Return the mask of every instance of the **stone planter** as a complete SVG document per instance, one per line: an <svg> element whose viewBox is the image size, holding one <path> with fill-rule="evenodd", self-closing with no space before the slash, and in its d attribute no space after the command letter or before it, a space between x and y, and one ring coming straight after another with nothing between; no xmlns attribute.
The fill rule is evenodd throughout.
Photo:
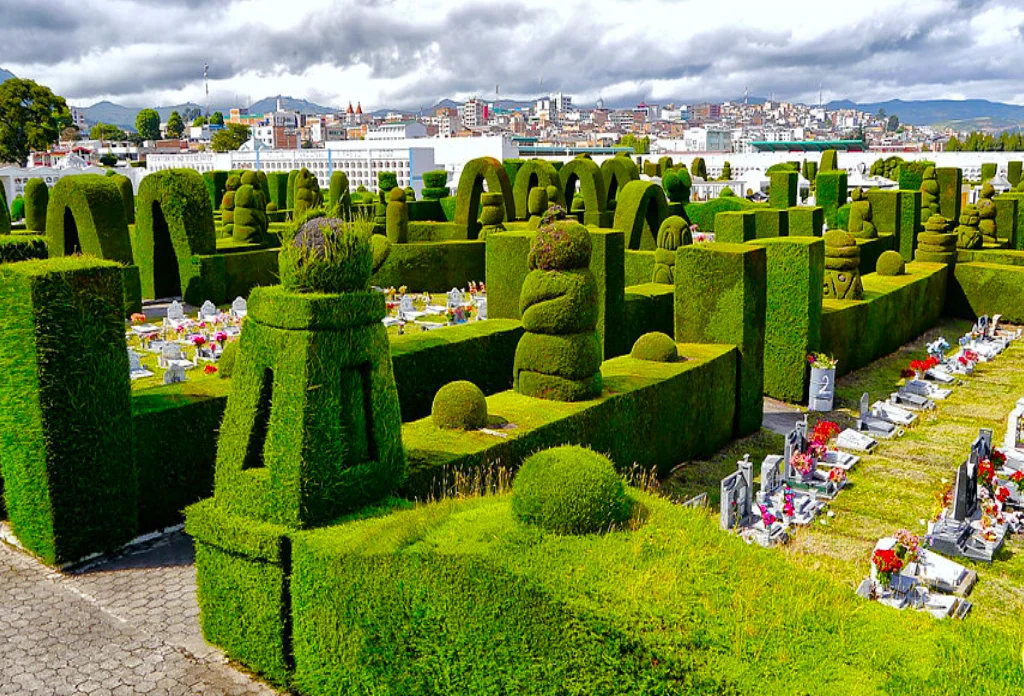
<svg viewBox="0 0 1024 696"><path fill-rule="evenodd" d="M810 411L821 412L832 411L835 391L835 369L823 369L811 367L811 371L809 391L809 402L808 407Z"/></svg>

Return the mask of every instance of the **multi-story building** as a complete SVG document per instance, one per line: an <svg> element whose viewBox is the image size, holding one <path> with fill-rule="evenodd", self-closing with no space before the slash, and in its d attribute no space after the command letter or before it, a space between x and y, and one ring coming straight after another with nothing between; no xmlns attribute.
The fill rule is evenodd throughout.
<svg viewBox="0 0 1024 696"><path fill-rule="evenodd" d="M488 120L488 107L484 102L474 97L468 100L458 108L459 116L464 126L469 129L473 129L482 127L486 125Z"/></svg>

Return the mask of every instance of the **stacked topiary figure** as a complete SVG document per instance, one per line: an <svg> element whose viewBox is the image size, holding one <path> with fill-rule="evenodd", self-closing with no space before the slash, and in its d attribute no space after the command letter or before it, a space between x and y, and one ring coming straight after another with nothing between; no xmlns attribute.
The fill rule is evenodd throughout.
<svg viewBox="0 0 1024 696"><path fill-rule="evenodd" d="M447 172L444 170L434 170L423 173L423 177L424 187L422 191L423 200L438 200L449 196L451 190L446 186L447 180Z"/></svg>
<svg viewBox="0 0 1024 696"><path fill-rule="evenodd" d="M982 234L979 228L980 220L978 208L973 204L968 204L963 209L959 218L959 225L956 229L957 239L957 247L961 249L974 249L981 248L983 244L983 239Z"/></svg>
<svg viewBox="0 0 1024 696"><path fill-rule="evenodd" d="M229 176L225 184L225 192L220 206L222 225L224 236L232 236L233 232L233 228L235 201L235 196L238 189L241 185L240 178L238 175Z"/></svg>
<svg viewBox="0 0 1024 696"><path fill-rule="evenodd" d="M955 263L958 236L957 232L949 232L949 222L939 214L932 214L924 224L924 231L918 234L918 245L915 255L915 259L921 261L943 263Z"/></svg>
<svg viewBox="0 0 1024 696"><path fill-rule="evenodd" d="M503 193L498 192L490 192L481 194L481 211L480 222L482 226L478 239L485 240L488 234L492 232L500 232L505 230L503 223L505 214Z"/></svg>
<svg viewBox="0 0 1024 696"><path fill-rule="evenodd" d="M407 243L408 237L409 215L405 192L400 188L396 187L389 192L386 210L386 237L392 243Z"/></svg>
<svg viewBox="0 0 1024 696"><path fill-rule="evenodd" d="M825 258L824 299L847 300L862 300L864 293L859 269L860 261L860 250L852 234L844 230L831 230L824 234L825 248Z"/></svg>
<svg viewBox="0 0 1024 696"><path fill-rule="evenodd" d="M861 188L853 189L851 196L852 202L850 206L849 231L856 239L876 239L878 234L872 220L871 204Z"/></svg>
<svg viewBox="0 0 1024 696"><path fill-rule="evenodd" d="M233 195L233 210L231 228L231 235L234 240L241 243L261 244L265 241L268 228L268 223L266 210L268 205L265 195L260 186L255 172L244 172L239 179L240 185Z"/></svg>
<svg viewBox="0 0 1024 696"><path fill-rule="evenodd" d="M979 199L976 204L979 218L979 222L978 226L984 239L983 242L993 243L997 242L996 217L996 206L993 198L995 194L995 188L989 183L985 183L982 187Z"/></svg>
<svg viewBox="0 0 1024 696"><path fill-rule="evenodd" d="M296 175L294 183L294 201L293 218L297 220L305 215L311 210L319 208L323 205L323 196L316 176L306 168L302 168Z"/></svg>
<svg viewBox="0 0 1024 696"><path fill-rule="evenodd" d="M727 181L731 180L732 173L731 170L731 163L728 161L726 161L723 166L722 172L719 179L723 181Z"/></svg>
<svg viewBox="0 0 1024 696"><path fill-rule="evenodd" d="M525 332L517 347L514 363L514 390L524 395L559 401L579 401L599 397L602 386L600 368L603 357L602 340L596 329L599 317L597 281L589 268L592 246L588 230L576 221L556 220L542 227L533 242L528 258L529 271L520 294L520 308Z"/></svg>
<svg viewBox="0 0 1024 696"><path fill-rule="evenodd" d="M674 284L674 270L676 251L679 247L692 244L692 236L688 223L680 216L669 216L662 222L657 235L657 247L655 251L655 263L652 282L657 283Z"/></svg>
<svg viewBox="0 0 1024 696"><path fill-rule="evenodd" d="M933 215L939 214L939 186L934 167L930 166L925 169L922 178L921 188L922 198L922 218L926 219Z"/></svg>

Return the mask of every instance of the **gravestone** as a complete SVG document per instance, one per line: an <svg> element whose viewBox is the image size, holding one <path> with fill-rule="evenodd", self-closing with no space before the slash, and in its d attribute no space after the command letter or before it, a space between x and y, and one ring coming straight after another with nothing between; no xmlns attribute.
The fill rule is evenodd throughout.
<svg viewBox="0 0 1024 696"><path fill-rule="evenodd" d="M240 318L245 317L248 312L247 300L242 297L238 297L231 303L231 312L233 316Z"/></svg>
<svg viewBox="0 0 1024 696"><path fill-rule="evenodd" d="M879 437L888 438L893 436L896 432L896 428L894 424L886 420L876 418L871 415L869 395L866 391L860 399L858 420L857 421L857 429L862 432L867 432Z"/></svg>
<svg viewBox="0 0 1024 696"><path fill-rule="evenodd" d="M181 365L173 364L167 370L164 375L164 385L185 382L185 373L184 369Z"/></svg>
<svg viewBox="0 0 1024 696"><path fill-rule="evenodd" d="M447 293L447 300L446 307L450 309L452 308L461 307L464 303L463 293L455 287Z"/></svg>
<svg viewBox="0 0 1024 696"><path fill-rule="evenodd" d="M760 472L760 489L757 498L758 504L767 505L771 502L771 497L783 486L782 471L780 465L782 458L778 455L769 455L763 460Z"/></svg>
<svg viewBox="0 0 1024 696"><path fill-rule="evenodd" d="M1018 400L1015 407L1008 417L1007 421L1006 432L1003 444L1003 451L1013 460L1017 461L1019 466L1021 461L1024 460L1024 398Z"/></svg>
<svg viewBox="0 0 1024 696"><path fill-rule="evenodd" d="M136 372L142 370L141 361L141 356L131 348L128 348L129 368L130 372Z"/></svg>
<svg viewBox="0 0 1024 696"><path fill-rule="evenodd" d="M796 471L791 462L794 454L806 452L808 445L807 433L808 421L806 415L803 420L796 423L794 429L789 432L786 437L784 451L784 480L800 480L802 477L800 473Z"/></svg>
<svg viewBox="0 0 1024 696"><path fill-rule="evenodd" d="M478 320L487 320L487 297L482 297L476 300L477 310L478 314L477 315Z"/></svg>
<svg viewBox="0 0 1024 696"><path fill-rule="evenodd" d="M978 464L980 460L973 451L968 460L960 465L957 471L957 476L955 485L953 507L953 518L958 521L968 521L977 511L978 479Z"/></svg>
<svg viewBox="0 0 1024 696"><path fill-rule="evenodd" d="M752 512L752 464L749 460L749 455L745 455L744 459L738 463L738 470L722 480L720 488L720 524L722 529L726 531L745 526L750 520Z"/></svg>
<svg viewBox="0 0 1024 696"><path fill-rule="evenodd" d="M174 323L180 323L184 321L185 317L184 310L180 302L175 300L171 302L167 310L167 314L166 315L168 320Z"/></svg>
<svg viewBox="0 0 1024 696"><path fill-rule="evenodd" d="M201 307L199 315L201 321L214 319L219 315L219 311L215 305L211 301L206 300Z"/></svg>

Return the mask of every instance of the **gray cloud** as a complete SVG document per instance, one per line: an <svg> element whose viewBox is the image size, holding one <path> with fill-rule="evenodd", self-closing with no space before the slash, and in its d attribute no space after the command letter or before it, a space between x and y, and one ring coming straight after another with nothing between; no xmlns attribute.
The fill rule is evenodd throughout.
<svg viewBox="0 0 1024 696"><path fill-rule="evenodd" d="M611 88L622 102L662 95L685 101L737 97L748 85L753 93L788 98L815 98L820 81L830 96L868 99L961 92L973 97L1014 100L1020 94L1014 57L1020 54L1023 30L1018 26L1004 43L994 46L977 39L970 25L971 17L992 7L1019 8L1015 0L946 0L928 8L931 13L917 20L894 21L888 16L866 16L854 25L837 26L811 42L797 30L761 29L755 18L738 17L728 29L702 29L698 18L684 26L665 27L664 37L651 39L645 22L657 27L658 16L625 15L616 25L604 24L595 15L577 11L570 23L561 23L554 11L529 9L513 2L462 4L426 20L408 17L388 0L340 3L308 14L299 29L271 29L253 22L222 21L242 11L229 0L165 0L158 5L146 1L50 0L43 6L16 0L0 0L0 64L10 68L95 65L95 56L105 56L102 69L74 70L61 89L71 100L88 101L100 95L146 100L161 93L193 89L198 100L203 62L209 62L211 79L225 81L248 71L265 76L299 75L313 65L364 66L389 106L415 108L457 93L491 94L498 83L503 95L528 96L551 90L594 95ZM332 102L339 98L328 84L304 85L292 94ZM662 84L685 79L689 92L665 95ZM400 78L411 73L417 75L412 84Z"/></svg>

